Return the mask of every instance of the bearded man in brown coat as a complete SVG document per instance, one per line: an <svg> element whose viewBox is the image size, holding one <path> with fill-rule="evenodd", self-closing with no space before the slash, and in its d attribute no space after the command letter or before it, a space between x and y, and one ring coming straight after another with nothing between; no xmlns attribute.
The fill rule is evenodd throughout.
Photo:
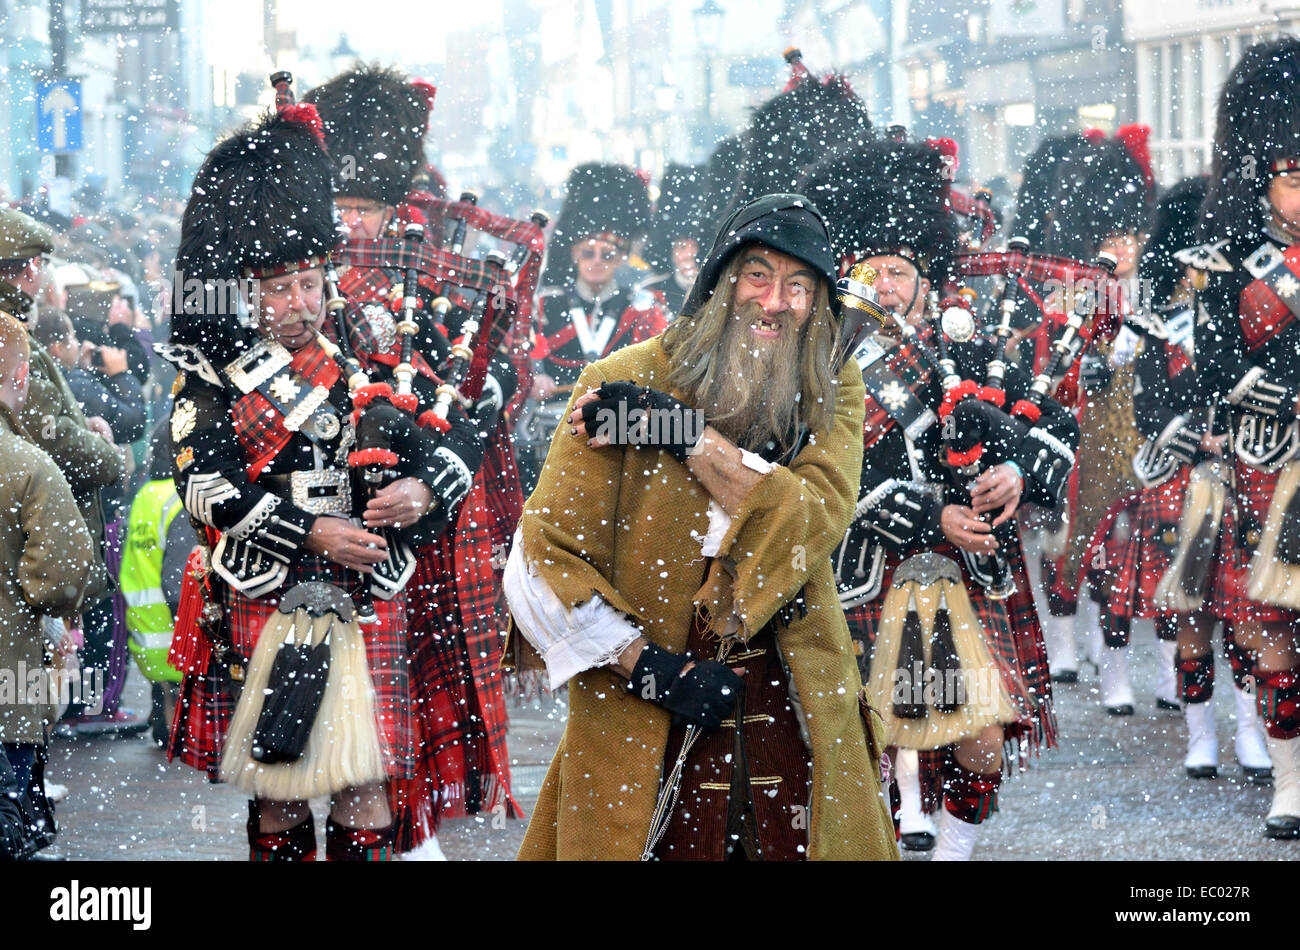
<svg viewBox="0 0 1300 950"><path fill-rule="evenodd" d="M833 581L829 555L852 517L862 453L863 388L855 363L839 371L834 260L823 219L806 197L770 194L740 209L723 225L679 319L665 333L587 366L525 511L504 580L513 620L512 652L522 661L531 648L546 666L553 687L569 684L571 715L519 856L546 859L833 859L897 857L892 826L881 792L878 718L860 703L861 679Z"/></svg>

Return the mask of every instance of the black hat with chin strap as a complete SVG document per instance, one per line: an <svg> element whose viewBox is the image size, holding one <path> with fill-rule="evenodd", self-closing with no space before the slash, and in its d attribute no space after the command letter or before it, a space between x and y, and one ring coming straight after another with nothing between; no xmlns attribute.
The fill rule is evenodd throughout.
<svg viewBox="0 0 1300 950"><path fill-rule="evenodd" d="M839 304L834 291L837 275L835 258L825 221L815 205L803 195L787 193L766 195L734 211L722 224L682 309L682 317L689 317L711 296L729 260L736 251L747 245L759 244L796 258L808 264L825 280L829 304L833 312L839 313Z"/></svg>

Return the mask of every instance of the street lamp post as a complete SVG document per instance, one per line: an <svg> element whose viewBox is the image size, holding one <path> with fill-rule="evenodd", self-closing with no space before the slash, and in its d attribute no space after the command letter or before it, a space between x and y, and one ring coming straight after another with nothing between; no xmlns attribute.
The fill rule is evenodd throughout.
<svg viewBox="0 0 1300 950"><path fill-rule="evenodd" d="M51 51L51 76L56 81L67 78L67 32L63 0L49 0L49 28ZM55 177L71 179L74 177L74 155L65 151L55 154Z"/></svg>
<svg viewBox="0 0 1300 950"><path fill-rule="evenodd" d="M713 116L712 102L713 88L713 55L719 44L726 11L716 0L703 0L700 6L692 12L697 42L704 54L704 81L705 103L704 113L708 132L712 132Z"/></svg>

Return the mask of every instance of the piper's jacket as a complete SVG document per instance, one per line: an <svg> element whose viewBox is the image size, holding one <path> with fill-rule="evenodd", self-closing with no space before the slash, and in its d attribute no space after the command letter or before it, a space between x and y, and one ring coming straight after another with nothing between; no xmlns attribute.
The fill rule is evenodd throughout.
<svg viewBox="0 0 1300 950"><path fill-rule="evenodd" d="M863 463L853 522L833 557L841 596L846 604L860 603L879 596L888 554L900 559L927 549L943 540L939 516L945 504L969 504L941 462L943 422L936 418L915 440L909 440L901 427L872 395L867 392ZM1079 427L1073 415L1050 398L1043 400L1041 415L1018 444L1004 448L1005 457L989 461L1016 461L1025 479L1021 502L1054 508L1059 502L1078 445ZM876 336L875 347L860 349L860 363L882 359L926 409L937 412L942 400L941 385L914 344ZM960 376L983 384L994 349L990 342L979 340L948 345ZM1004 382L1006 410L1028 395L1032 378L1016 365L1008 365ZM922 328L922 341L929 344L928 328Z"/></svg>
<svg viewBox="0 0 1300 950"><path fill-rule="evenodd" d="M320 474L332 469L347 476L352 503L345 514L357 519L365 507L364 488L348 471L347 458L355 432L346 414L353 408L345 382L320 351L311 365L323 375L304 374L294 386L279 381L288 378L287 368L274 372L271 392L280 406L250 398L259 394L232 380L231 365L215 366L192 344L170 344L158 347L160 353L181 368L171 420L178 492L191 517L226 536L213 565L228 583L253 598L276 588L306 552L304 543L321 509L313 499L338 486L320 486L295 493L286 482L294 472ZM414 476L432 486L448 451L420 430L421 434L395 445L398 477ZM376 340L387 337L371 323L377 317L349 305L343 312L354 354L375 383L383 379L387 368L375 362ZM399 539L411 544L431 542L455 514L438 505L418 523L404 530L384 529L390 536L390 555ZM314 408L300 428L288 430L284 418L310 398L312 381L325 384L329 399ZM413 382L424 409L434 402L433 384L417 374ZM326 315L321 333L337 343L339 330L333 315ZM464 421L464 413L453 407L453 421ZM474 474L462 463L466 486Z"/></svg>
<svg viewBox="0 0 1300 950"><path fill-rule="evenodd" d="M1152 487L1169 479L1179 467L1201 461L1200 442L1208 427L1208 416L1191 353L1193 341L1189 333L1177 342L1171 342L1168 327L1176 322L1193 323L1198 310L1194 303L1186 302L1161 314L1142 315L1140 329L1145 331L1136 356L1133 395L1135 426L1148 440L1134 458L1134 469L1144 487Z"/></svg>
<svg viewBox="0 0 1300 950"><path fill-rule="evenodd" d="M1196 248L1187 254L1188 262L1206 275L1206 286L1198 296L1206 310L1196 329L1197 366L1205 406L1224 400L1231 406L1233 442L1238 456L1249 466L1273 471L1300 452L1300 428L1296 418L1300 392L1300 284L1300 248L1287 246L1271 234L1261 234L1258 242L1235 245L1225 241Z"/></svg>

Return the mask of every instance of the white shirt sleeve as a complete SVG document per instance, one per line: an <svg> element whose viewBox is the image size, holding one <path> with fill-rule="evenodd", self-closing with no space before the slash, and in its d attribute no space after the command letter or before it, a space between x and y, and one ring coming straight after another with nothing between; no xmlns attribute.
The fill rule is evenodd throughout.
<svg viewBox="0 0 1300 950"><path fill-rule="evenodd" d="M546 663L551 690L557 689L582 671L611 664L641 633L625 616L598 596L569 611L542 577L530 571L524 555L521 532L517 529L503 576L503 586L515 625Z"/></svg>

